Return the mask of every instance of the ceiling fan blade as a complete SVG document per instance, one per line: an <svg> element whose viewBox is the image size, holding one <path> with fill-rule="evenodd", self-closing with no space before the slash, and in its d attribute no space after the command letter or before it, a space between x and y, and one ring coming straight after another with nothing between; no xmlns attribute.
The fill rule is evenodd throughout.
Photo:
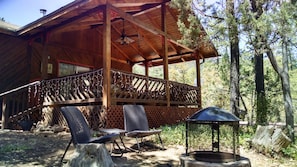
<svg viewBox="0 0 297 167"><path fill-rule="evenodd" d="M133 43L135 40L132 39L126 36L122 37L121 37L116 40L116 42L120 43L122 45Z"/></svg>
<svg viewBox="0 0 297 167"><path fill-rule="evenodd" d="M126 35L126 37L131 37L129 38L134 37L139 37L139 35L138 34L134 34L132 35Z"/></svg>
<svg viewBox="0 0 297 167"><path fill-rule="evenodd" d="M122 33L120 38L116 40L117 43L118 41L121 45L133 43L135 40L131 39L133 37L138 37L138 34L130 35L126 35L125 32L125 23L124 25L125 20L123 18L123 26Z"/></svg>
<svg viewBox="0 0 297 167"><path fill-rule="evenodd" d="M131 38L126 36L124 39L124 40L127 44L132 43L136 40L131 39Z"/></svg>

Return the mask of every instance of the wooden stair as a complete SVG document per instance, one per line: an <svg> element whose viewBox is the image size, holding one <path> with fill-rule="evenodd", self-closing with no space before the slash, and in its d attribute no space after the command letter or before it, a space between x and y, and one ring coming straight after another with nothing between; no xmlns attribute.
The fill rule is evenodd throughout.
<svg viewBox="0 0 297 167"><path fill-rule="evenodd" d="M18 113L18 114L10 116L9 119L10 122L18 122L16 121L21 120L34 112L34 111L42 109L41 108L41 106L39 105L37 106L35 106L31 108L29 108L26 110Z"/></svg>

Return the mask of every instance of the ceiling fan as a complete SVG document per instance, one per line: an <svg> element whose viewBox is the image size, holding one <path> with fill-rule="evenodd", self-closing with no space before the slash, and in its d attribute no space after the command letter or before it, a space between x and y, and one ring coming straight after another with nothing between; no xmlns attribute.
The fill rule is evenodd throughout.
<svg viewBox="0 0 297 167"><path fill-rule="evenodd" d="M134 37L138 37L138 34L131 35L127 35L125 32L125 20L123 19L122 18L123 22L122 21L123 25L122 32L120 38L119 38L115 41L118 42L122 45L133 43L135 40L131 38Z"/></svg>

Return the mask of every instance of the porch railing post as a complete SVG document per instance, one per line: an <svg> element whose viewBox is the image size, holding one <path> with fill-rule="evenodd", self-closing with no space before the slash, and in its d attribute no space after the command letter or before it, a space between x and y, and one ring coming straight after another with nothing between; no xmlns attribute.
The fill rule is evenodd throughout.
<svg viewBox="0 0 297 167"><path fill-rule="evenodd" d="M2 99L2 127L1 128L2 130L7 128L8 122L8 114L6 110L7 109L6 105L7 106L6 102L6 98L5 95Z"/></svg>
<svg viewBox="0 0 297 167"><path fill-rule="evenodd" d="M198 89L197 98L198 107L200 108L202 106L201 93L201 80L200 71L201 73L200 64L200 60L201 59L197 58L196 63L196 85Z"/></svg>

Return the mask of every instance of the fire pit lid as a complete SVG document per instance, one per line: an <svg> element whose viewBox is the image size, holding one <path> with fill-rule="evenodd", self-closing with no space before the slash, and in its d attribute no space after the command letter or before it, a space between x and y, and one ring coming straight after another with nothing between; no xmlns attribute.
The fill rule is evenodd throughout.
<svg viewBox="0 0 297 167"><path fill-rule="evenodd" d="M212 122L239 122L240 120L240 119L231 113L224 110L220 108L216 107L209 107L202 109L193 114L188 120L189 121L195 121Z"/></svg>

